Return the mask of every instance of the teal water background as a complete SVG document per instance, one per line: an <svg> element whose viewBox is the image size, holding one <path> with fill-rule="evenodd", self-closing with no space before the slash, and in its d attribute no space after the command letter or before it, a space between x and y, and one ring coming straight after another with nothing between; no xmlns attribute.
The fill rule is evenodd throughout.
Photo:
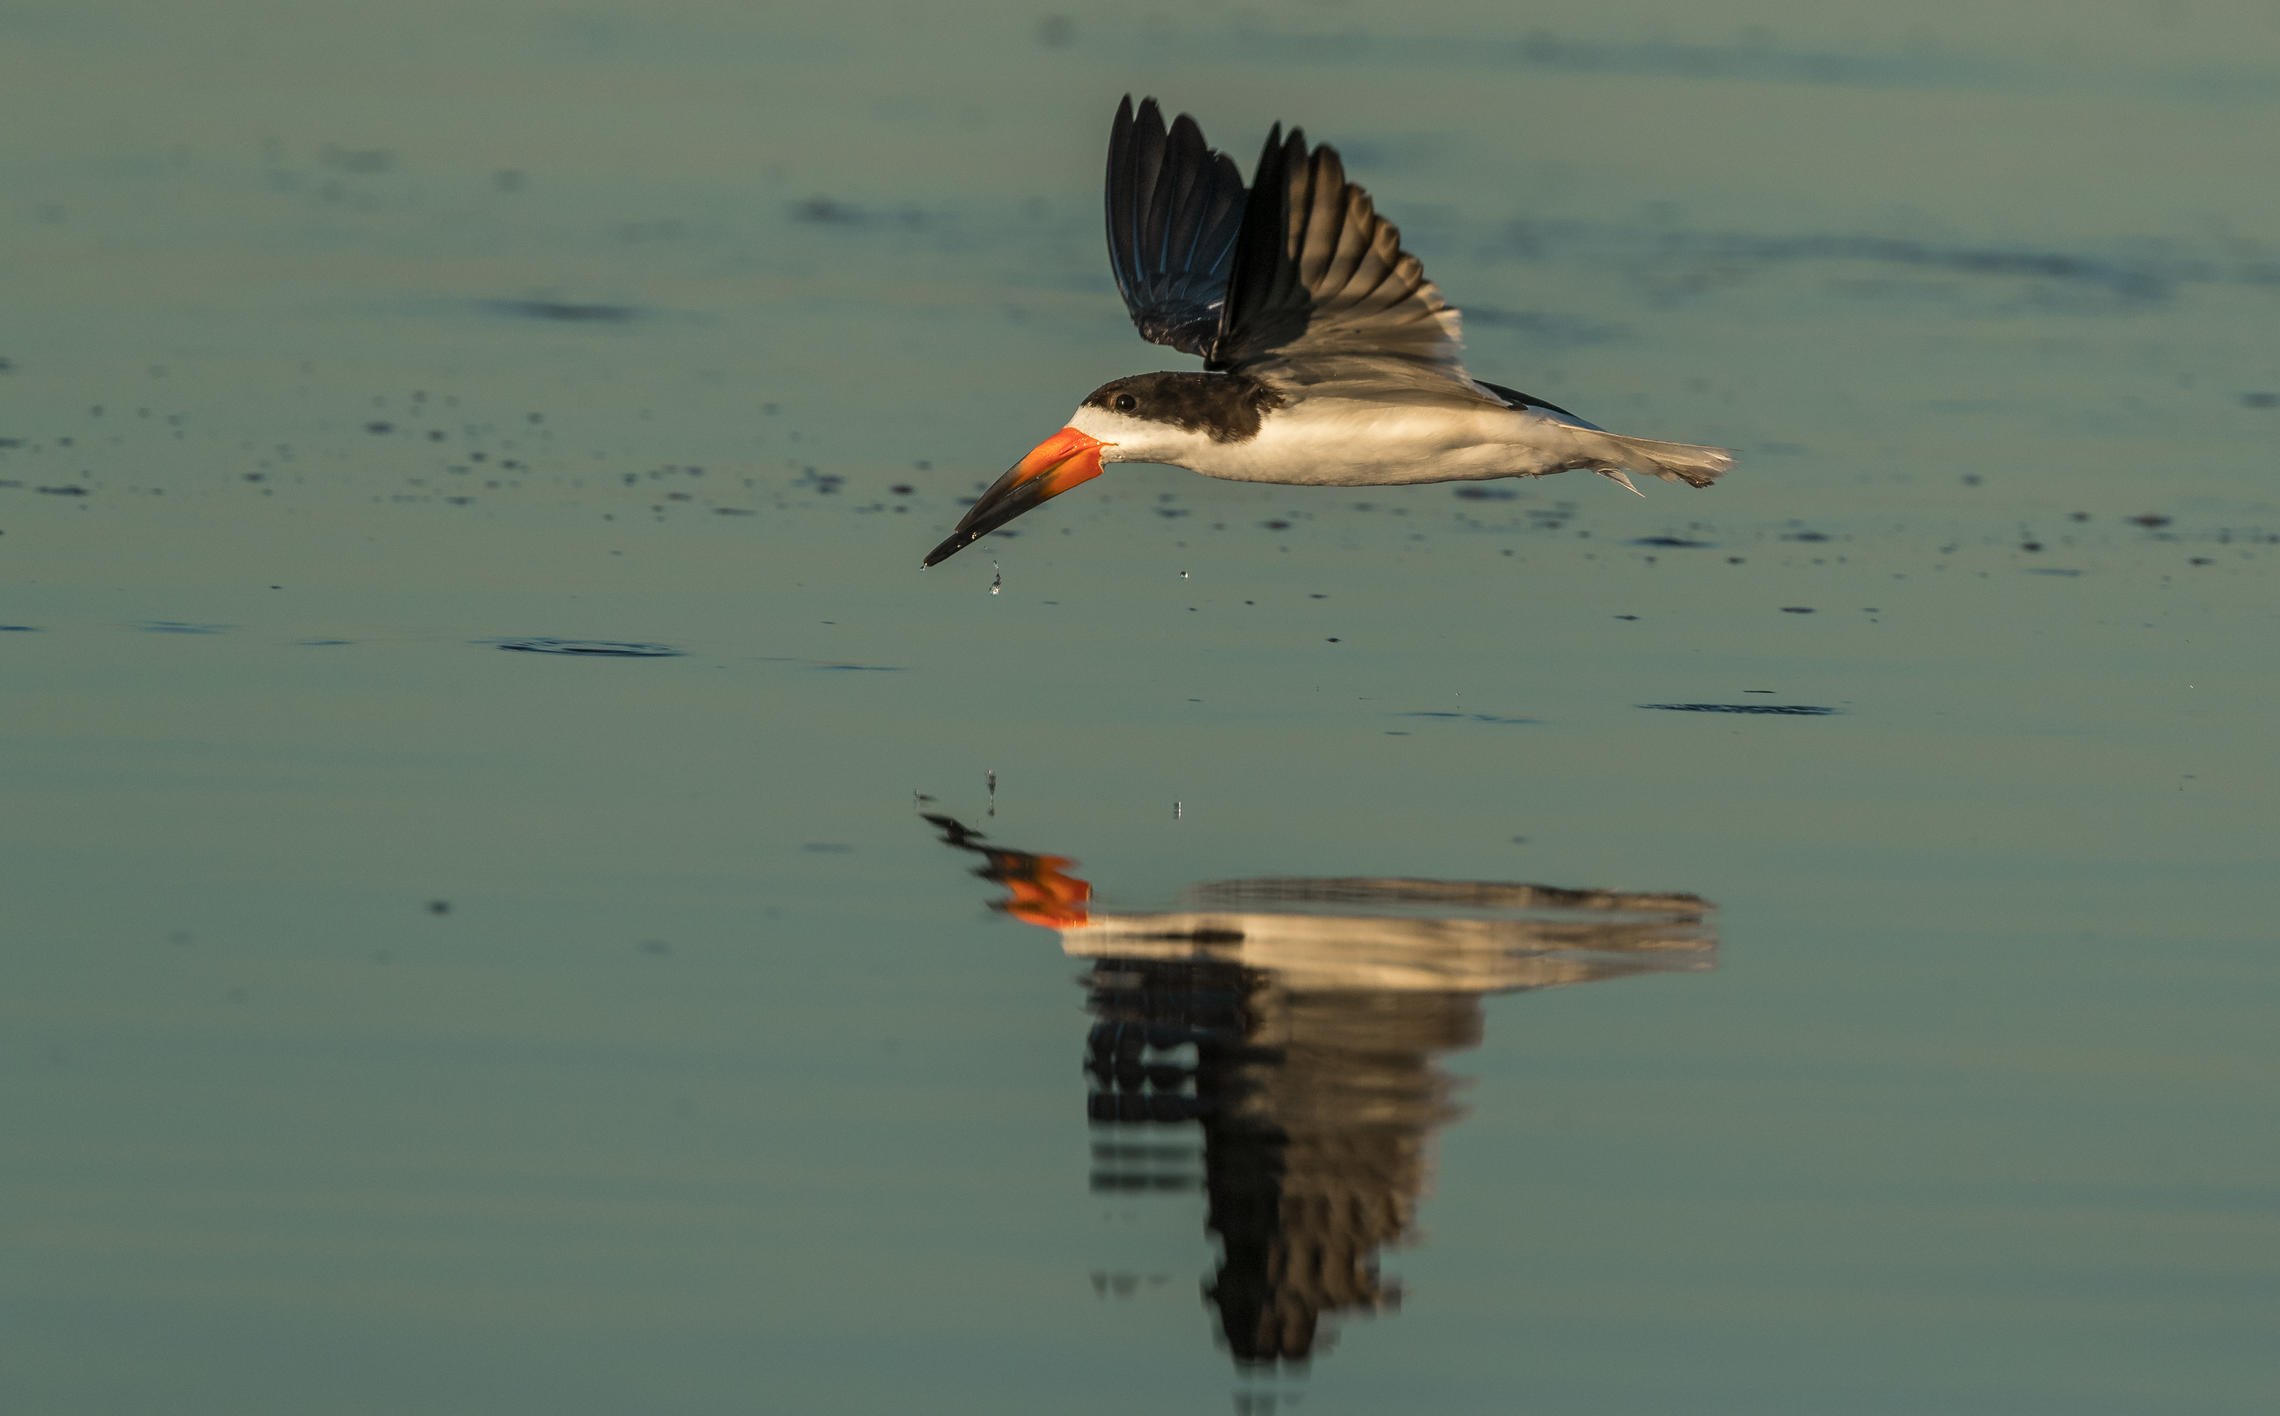
<svg viewBox="0 0 2280 1416"><path fill-rule="evenodd" d="M2280 297L2280 19L2252 3L1924 5L1886 14L1787 3L1362 6L271 5L0 8L0 958L0 1404L13 1412L1176 1410L2258 1412L2280 1400L2280 1078L2273 937ZM1484 998L1478 1042L1445 1055L1463 1113L1433 1132L1416 1233L1381 1256L1401 1308L1343 1322L1304 1368L1239 1365L1215 1338L1205 1197L1094 1188L1083 993L1056 934L1008 917L921 811L946 811L1011 847L1073 858L1102 910L1165 910L1200 881L1393 876L1697 894L1715 906L1716 967ZM1244 486L1125 466L928 573L916 566L971 496L1109 376L1182 362L1132 335L1106 273L1097 194L1108 117L1124 92L1154 93L1243 159L1277 118L1336 144L1467 319L1471 368L1626 431L1733 446L1738 468L1710 493L1583 480L1350 492ZM508 652L533 639L662 645L654 658Z"/></svg>

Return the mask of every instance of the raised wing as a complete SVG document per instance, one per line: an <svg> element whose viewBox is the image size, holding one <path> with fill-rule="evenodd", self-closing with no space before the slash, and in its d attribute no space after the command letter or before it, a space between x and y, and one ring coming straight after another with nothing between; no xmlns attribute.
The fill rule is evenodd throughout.
<svg viewBox="0 0 2280 1416"><path fill-rule="evenodd" d="M1398 228L1377 214L1367 193L1347 180L1337 152L1326 144L1309 149L1300 129L1283 138L1279 124L1266 141L1245 210L1220 326L1209 357L1212 366L1305 383L1362 381L1445 391L1451 382L1471 396L1484 397L1461 368L1460 314L1443 300L1416 257L1402 249Z"/></svg>
<svg viewBox="0 0 2280 1416"><path fill-rule="evenodd" d="M1231 159L1209 148L1194 120L1183 114L1167 129L1155 99L1146 99L1136 112L1128 95L1118 109L1109 148L1105 201L1109 249L1116 282L1139 332L1148 340L1209 358L1222 325L1221 309L1244 215L1246 193L1239 169Z"/></svg>

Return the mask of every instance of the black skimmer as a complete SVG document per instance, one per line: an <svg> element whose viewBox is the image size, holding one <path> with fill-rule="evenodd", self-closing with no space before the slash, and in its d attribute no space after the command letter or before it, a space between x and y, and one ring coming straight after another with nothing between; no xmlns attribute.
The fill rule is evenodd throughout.
<svg viewBox="0 0 2280 1416"><path fill-rule="evenodd" d="M1728 469L1732 457L1722 449L1612 434L1548 402L1470 376L1460 363L1460 319L1328 145L1309 146L1300 130L1271 130L1248 191L1233 160L1209 147L1194 120L1183 114L1167 128L1154 98L1135 106L1127 95L1116 114L1107 161L1106 216L1114 276L1138 331L1150 341L1204 358L1206 372L1158 372L1115 379L1089 394L1068 422L989 487L923 564L930 567L1043 502L1100 474L1106 462L1161 462L1222 479L1309 485L1358 486L1537 476L1587 468L1635 492L1627 470L1703 488Z"/></svg>

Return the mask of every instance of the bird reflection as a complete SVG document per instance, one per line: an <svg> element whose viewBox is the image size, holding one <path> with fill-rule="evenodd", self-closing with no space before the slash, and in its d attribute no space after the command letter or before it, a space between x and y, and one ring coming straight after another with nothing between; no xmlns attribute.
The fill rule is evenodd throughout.
<svg viewBox="0 0 2280 1416"><path fill-rule="evenodd" d="M1059 933L1065 953L1092 961L1082 981L1092 1022L1084 1049L1096 1192L1203 1189L1222 1258L1205 1291L1230 1354L1246 1367L1305 1362L1329 1341L1324 1319L1397 1307L1401 1290L1379 1272L1378 1253L1414 1233L1434 1131L1462 1115L1439 1057L1481 1040L1483 994L1581 983L1645 972L1709 969L1715 956L1709 904L1695 895L1622 893L1502 883L1368 878L1268 878L1193 885L1170 912L1104 911L1066 857L998 847L949 816L927 815L946 843L983 859L975 873L1006 891L992 908ZM1195 1152L1174 1142L1174 1127L1200 1126L1202 1177L1179 1173Z"/></svg>

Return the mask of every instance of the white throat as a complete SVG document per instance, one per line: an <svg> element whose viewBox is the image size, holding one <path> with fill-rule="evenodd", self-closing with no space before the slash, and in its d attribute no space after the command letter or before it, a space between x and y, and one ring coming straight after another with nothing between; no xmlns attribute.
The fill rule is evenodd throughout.
<svg viewBox="0 0 2280 1416"><path fill-rule="evenodd" d="M1217 445L1206 434L1094 406L1079 406L1066 425L1100 441L1102 462L1150 462L1203 470L1199 463L1207 459L1209 449Z"/></svg>

